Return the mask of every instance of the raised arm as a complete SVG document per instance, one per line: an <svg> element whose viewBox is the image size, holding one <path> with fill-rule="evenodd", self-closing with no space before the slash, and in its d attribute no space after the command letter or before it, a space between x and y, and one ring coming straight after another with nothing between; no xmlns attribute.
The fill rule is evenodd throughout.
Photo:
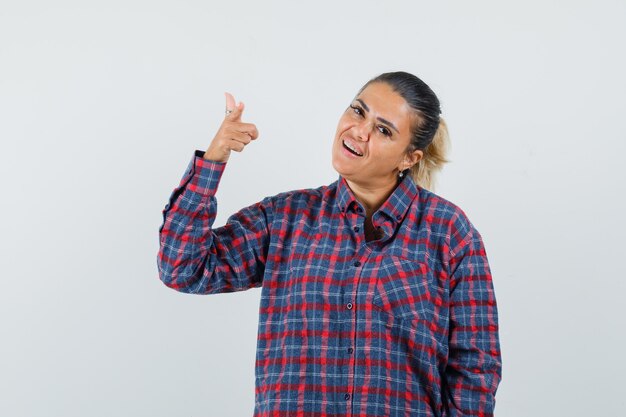
<svg viewBox="0 0 626 417"><path fill-rule="evenodd" d="M210 294L214 293L238 291L261 285L269 243L269 227L273 213L271 199L267 198L232 215L223 227L212 229L217 211L216 191L231 150L240 151L252 140L259 137L255 125L241 122L242 103L235 107L233 97L227 94L227 109L234 109L233 113L228 114L206 152L196 151L178 187L174 189L163 211L163 222L159 230L160 246L157 258L160 279L168 286L182 292Z"/></svg>
<svg viewBox="0 0 626 417"><path fill-rule="evenodd" d="M481 236L468 219L457 231L464 228L467 233L452 233L452 240L457 236L465 236L452 246L450 294L449 356L444 378L443 402L446 416L453 417L468 416L493 417L495 405L495 394L501 378L501 359L499 341L497 308L491 273Z"/></svg>

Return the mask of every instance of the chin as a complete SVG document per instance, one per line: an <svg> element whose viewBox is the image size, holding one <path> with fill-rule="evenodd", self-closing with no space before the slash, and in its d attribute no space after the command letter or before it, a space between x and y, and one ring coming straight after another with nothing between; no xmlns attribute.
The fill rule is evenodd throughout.
<svg viewBox="0 0 626 417"><path fill-rule="evenodd" d="M339 164L337 164L333 162L333 167L335 170L339 175L347 180L354 181L356 176L357 176L355 172L353 171L347 170Z"/></svg>
<svg viewBox="0 0 626 417"><path fill-rule="evenodd" d="M340 175L344 176L349 175L350 168L346 167L346 161L344 160L343 159L341 155L337 155L338 150L333 150L332 161L332 165L336 172L337 171Z"/></svg>
<svg viewBox="0 0 626 417"><path fill-rule="evenodd" d="M341 164L337 163L335 157L333 157L332 160L332 165L335 171L339 174L343 176L344 176L344 172L341 166Z"/></svg>

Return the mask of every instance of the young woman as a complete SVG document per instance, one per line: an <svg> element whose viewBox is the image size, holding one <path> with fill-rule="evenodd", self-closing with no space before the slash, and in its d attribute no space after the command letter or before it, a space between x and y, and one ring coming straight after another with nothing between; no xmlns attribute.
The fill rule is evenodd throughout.
<svg viewBox="0 0 626 417"><path fill-rule="evenodd" d="M385 73L367 82L340 117L332 148L332 163L339 175L337 182L314 189L291 191L269 197L232 215L223 227L212 228L216 213L215 193L231 151L239 152L259 135L255 126L241 121L243 105L227 94L227 115L206 152L196 151L183 178L163 211L158 262L160 279L170 287L182 292L212 294L262 287L256 357L256 395L254 416L492 416L501 372L497 309L491 274L481 235L459 207L430 191L434 174L445 162L447 133L436 95L422 80L405 72Z"/></svg>

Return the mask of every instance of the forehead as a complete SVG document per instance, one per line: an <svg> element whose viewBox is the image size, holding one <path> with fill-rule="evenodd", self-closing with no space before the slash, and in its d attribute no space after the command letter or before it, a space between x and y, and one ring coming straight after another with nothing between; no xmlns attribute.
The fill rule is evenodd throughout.
<svg viewBox="0 0 626 417"><path fill-rule="evenodd" d="M356 98L361 100L369 107L369 111L376 117L381 117L395 124L399 130L405 129L408 130L413 116L413 112L409 105L403 97L395 91L388 84L381 82L374 82L366 87Z"/></svg>

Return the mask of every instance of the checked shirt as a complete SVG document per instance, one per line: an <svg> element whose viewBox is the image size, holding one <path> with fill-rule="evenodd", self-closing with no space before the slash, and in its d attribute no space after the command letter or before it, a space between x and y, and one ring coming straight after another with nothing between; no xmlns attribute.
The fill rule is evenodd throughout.
<svg viewBox="0 0 626 417"><path fill-rule="evenodd" d="M497 309L491 273L481 236L460 207L417 185L406 175L371 219L379 239L366 241L364 232L365 212L342 176L330 185L281 193L245 208L230 216L224 226L213 228L217 207L215 195L226 164L202 159L203 151L195 151L186 172L163 210L163 223L159 229L160 245L157 261L161 280L171 288L187 293L214 294L261 287L255 369L255 417L324 416L492 416L501 372Z"/></svg>

